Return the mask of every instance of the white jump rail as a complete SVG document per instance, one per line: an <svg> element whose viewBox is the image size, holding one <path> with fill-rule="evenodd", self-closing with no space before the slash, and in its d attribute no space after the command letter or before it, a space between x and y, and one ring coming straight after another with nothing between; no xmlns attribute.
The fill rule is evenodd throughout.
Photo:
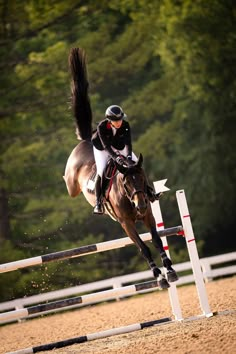
<svg viewBox="0 0 236 354"><path fill-rule="evenodd" d="M71 298L67 299L60 300L55 302L51 302L13 311L6 312L0 315L0 322L3 320L12 320L29 316L29 315L37 313L42 313L49 310L52 310L76 304L91 304L89 303L104 301L108 299L114 299L119 296L126 296L126 295L130 296L135 294L143 290L150 289L158 289L158 284L157 280L152 280L152 281L136 284L118 288L103 291Z"/></svg>
<svg viewBox="0 0 236 354"><path fill-rule="evenodd" d="M77 248L61 251L21 260L11 262L0 265L0 273L9 272L33 266L40 265L50 262L72 258L84 256L89 254L100 253L105 251L112 250L128 246L133 244L132 240L128 237L124 237L126 238L122 238L110 241L107 241L95 244L83 246ZM169 228L159 231L160 237L178 235L183 235L183 230L182 226L177 226L175 227ZM151 241L151 233L145 233L140 235L140 236L144 242Z"/></svg>
<svg viewBox="0 0 236 354"><path fill-rule="evenodd" d="M173 322L171 318L167 317L162 319L145 322L138 323L126 326L115 328L103 331L92 333L85 335L77 337L67 339L55 342L33 347L27 348L13 352L5 353L8 354L27 354L40 352L45 351L53 350L59 348L61 348L75 344L79 344L94 340L103 338L107 338L111 336L122 334L129 333L151 327L165 324Z"/></svg>

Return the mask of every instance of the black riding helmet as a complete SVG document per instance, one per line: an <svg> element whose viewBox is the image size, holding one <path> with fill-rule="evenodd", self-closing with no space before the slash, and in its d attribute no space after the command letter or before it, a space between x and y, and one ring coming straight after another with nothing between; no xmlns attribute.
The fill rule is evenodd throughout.
<svg viewBox="0 0 236 354"><path fill-rule="evenodd" d="M105 116L107 118L111 121L115 121L122 120L127 117L125 113L123 111L121 107L117 105L111 105L106 109Z"/></svg>

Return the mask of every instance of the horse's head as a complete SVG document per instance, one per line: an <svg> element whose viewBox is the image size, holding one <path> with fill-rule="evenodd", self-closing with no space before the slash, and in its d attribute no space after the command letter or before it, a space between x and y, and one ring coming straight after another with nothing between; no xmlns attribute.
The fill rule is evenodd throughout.
<svg viewBox="0 0 236 354"><path fill-rule="evenodd" d="M139 214L144 215L146 212L148 204L148 198L147 200L146 190L147 184L145 175L142 166L143 158L141 154L140 155L138 161L128 166L122 166L120 170L123 174L123 184L126 196L130 201L133 207L135 207Z"/></svg>

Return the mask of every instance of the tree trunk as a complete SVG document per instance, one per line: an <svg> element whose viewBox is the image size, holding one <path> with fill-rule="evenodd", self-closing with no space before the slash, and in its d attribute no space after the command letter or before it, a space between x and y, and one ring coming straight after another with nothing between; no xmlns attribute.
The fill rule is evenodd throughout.
<svg viewBox="0 0 236 354"><path fill-rule="evenodd" d="M5 240L9 239L10 235L10 225L9 218L8 201L8 197L5 189L1 188L0 189L0 243L1 243Z"/></svg>

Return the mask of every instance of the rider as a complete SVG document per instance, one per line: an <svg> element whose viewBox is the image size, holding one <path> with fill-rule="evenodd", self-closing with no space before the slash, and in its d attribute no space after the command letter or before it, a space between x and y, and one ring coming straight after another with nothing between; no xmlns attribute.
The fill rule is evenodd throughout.
<svg viewBox="0 0 236 354"><path fill-rule="evenodd" d="M101 184L102 178L109 156L118 163L122 165L124 162L124 157L131 161L135 162L138 160L135 154L133 153L132 148L130 125L125 119L127 117L120 106L116 105L110 105L105 112L105 119L100 122L92 138L93 148L97 170L97 174L95 183L96 203L94 210L94 214L103 214L104 210L101 199L102 195L102 189ZM148 186L147 190L150 201L153 201L158 198L151 186Z"/></svg>

